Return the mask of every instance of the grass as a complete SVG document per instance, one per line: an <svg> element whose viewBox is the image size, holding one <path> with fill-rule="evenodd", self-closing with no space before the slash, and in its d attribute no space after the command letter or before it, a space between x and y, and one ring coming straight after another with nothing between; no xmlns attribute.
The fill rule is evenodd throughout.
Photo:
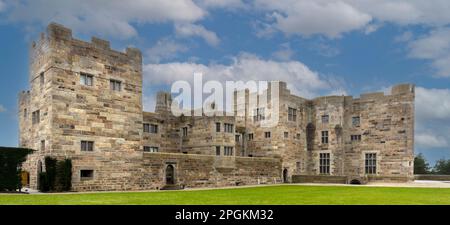
<svg viewBox="0 0 450 225"><path fill-rule="evenodd" d="M450 204L450 189L442 188L413 188L391 187L344 186L313 186L291 185L280 185L230 189L197 190L187 191L130 192L98 193L66 194L34 194L29 195L17 194L0 194L0 205L99 205L97 204L115 205L223 205L235 204L240 205L294 205L301 204L314 205L318 204L335 205L347 204L368 205L396 205L411 204L415 205L424 204Z"/></svg>

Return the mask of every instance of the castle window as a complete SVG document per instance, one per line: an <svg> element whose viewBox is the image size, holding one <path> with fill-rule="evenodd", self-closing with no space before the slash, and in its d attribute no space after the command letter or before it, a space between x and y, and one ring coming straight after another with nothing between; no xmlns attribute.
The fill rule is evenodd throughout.
<svg viewBox="0 0 450 225"><path fill-rule="evenodd" d="M44 151L45 149L45 140L41 140L41 151Z"/></svg>
<svg viewBox="0 0 450 225"><path fill-rule="evenodd" d="M216 132L220 132L221 130L221 123L216 123Z"/></svg>
<svg viewBox="0 0 450 225"><path fill-rule="evenodd" d="M253 115L253 120L256 121L264 120L265 118L265 109L263 108L258 108L254 110Z"/></svg>
<svg viewBox="0 0 450 225"><path fill-rule="evenodd" d="M92 170L80 170L80 179L83 180L89 180L93 179L94 175L94 171Z"/></svg>
<svg viewBox="0 0 450 225"><path fill-rule="evenodd" d="M121 83L123 82L116 80L112 80L111 78L110 83L110 89L114 91L121 91Z"/></svg>
<svg viewBox="0 0 450 225"><path fill-rule="evenodd" d="M143 125L144 132L147 133L154 133L154 134L158 133L158 125L145 123Z"/></svg>
<svg viewBox="0 0 450 225"><path fill-rule="evenodd" d="M368 174L376 174L376 153L366 153L365 156L365 173Z"/></svg>
<svg viewBox="0 0 450 225"><path fill-rule="evenodd" d="M298 140L299 138L300 140L301 135L300 137L300 133L297 133L296 135Z"/></svg>
<svg viewBox="0 0 450 225"><path fill-rule="evenodd" d="M351 140L352 142L357 141L361 141L361 135L351 135Z"/></svg>
<svg viewBox="0 0 450 225"><path fill-rule="evenodd" d="M329 115L323 115L321 119L322 119L322 123L325 123L323 124L328 123L329 123Z"/></svg>
<svg viewBox="0 0 450 225"><path fill-rule="evenodd" d="M329 142L328 137L328 131L322 131L322 136L321 141L322 139L322 144L328 144L328 140Z"/></svg>
<svg viewBox="0 0 450 225"><path fill-rule="evenodd" d="M93 75L88 74L84 73L80 73L80 83L83 85L89 86L93 86Z"/></svg>
<svg viewBox="0 0 450 225"><path fill-rule="evenodd" d="M183 127L182 130L182 136L185 137L188 135L188 128L187 127Z"/></svg>
<svg viewBox="0 0 450 225"><path fill-rule="evenodd" d="M228 133L232 133L234 132L233 128L234 126L233 124L225 123L224 126L224 131Z"/></svg>
<svg viewBox="0 0 450 225"><path fill-rule="evenodd" d="M40 79L40 85L43 86L45 82L44 72L40 73L39 77Z"/></svg>
<svg viewBox="0 0 450 225"><path fill-rule="evenodd" d="M144 122L143 127L145 133L149 133L150 131L150 124L146 123L145 124Z"/></svg>
<svg viewBox="0 0 450 225"><path fill-rule="evenodd" d="M36 124L40 122L40 110L39 110L32 112L32 124Z"/></svg>
<svg viewBox="0 0 450 225"><path fill-rule="evenodd" d="M227 156L232 156L233 154L233 147L225 146L224 149L224 155Z"/></svg>
<svg viewBox="0 0 450 225"><path fill-rule="evenodd" d="M27 117L27 109L25 108L23 112L23 116L25 120Z"/></svg>
<svg viewBox="0 0 450 225"><path fill-rule="evenodd" d="M265 138L271 138L271 132L265 132Z"/></svg>
<svg viewBox="0 0 450 225"><path fill-rule="evenodd" d="M94 142L92 141L81 141L81 151L93 151L94 147Z"/></svg>
<svg viewBox="0 0 450 225"><path fill-rule="evenodd" d="M150 146L144 146L144 152L148 152L153 153L159 152L159 148L158 147Z"/></svg>
<svg viewBox="0 0 450 225"><path fill-rule="evenodd" d="M288 110L288 121L296 121L297 115L297 110L293 108L289 107Z"/></svg>
<svg viewBox="0 0 450 225"><path fill-rule="evenodd" d="M220 146L216 146L216 156L220 156L221 154L220 150Z"/></svg>
<svg viewBox="0 0 450 225"><path fill-rule="evenodd" d="M236 142L240 142L240 135L235 135L235 140Z"/></svg>
<svg viewBox="0 0 450 225"><path fill-rule="evenodd" d="M320 174L330 174L330 153L320 153L319 156L319 169Z"/></svg>
<svg viewBox="0 0 450 225"><path fill-rule="evenodd" d="M253 140L254 138L254 134L253 133L249 133L248 136L248 140Z"/></svg>
<svg viewBox="0 0 450 225"><path fill-rule="evenodd" d="M288 138L289 134L288 132L284 132L284 138Z"/></svg>
<svg viewBox="0 0 450 225"><path fill-rule="evenodd" d="M354 116L356 117L352 117L352 125L356 127L359 127L360 125L360 117L358 116Z"/></svg>

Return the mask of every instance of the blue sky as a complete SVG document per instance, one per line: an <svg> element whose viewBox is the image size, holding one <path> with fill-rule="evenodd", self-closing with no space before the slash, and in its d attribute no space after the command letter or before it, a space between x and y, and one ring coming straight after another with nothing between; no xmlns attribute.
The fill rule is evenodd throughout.
<svg viewBox="0 0 450 225"><path fill-rule="evenodd" d="M443 0L396 0L392 1L382 0L280 0L276 1L260 0L186 0L172 1L156 0L128 2L125 7L120 0L103 1L99 0L84 1L30 0L0 0L0 66L3 80L0 84L0 124L0 146L17 146L17 93L27 89L28 67L28 46L51 21L57 22L73 29L75 37L85 40L95 36L110 40L113 48L122 50L129 46L140 47L144 56L144 102L146 111L153 111L155 92L161 89L169 90L171 83L177 80L191 80L193 72L203 72L206 79L231 79L286 80L295 94L310 98L321 95L345 93L356 96L363 92L386 91L393 85L406 82L416 84L416 153L421 152L431 161L444 157L450 159L450 55L450 2Z"/></svg>

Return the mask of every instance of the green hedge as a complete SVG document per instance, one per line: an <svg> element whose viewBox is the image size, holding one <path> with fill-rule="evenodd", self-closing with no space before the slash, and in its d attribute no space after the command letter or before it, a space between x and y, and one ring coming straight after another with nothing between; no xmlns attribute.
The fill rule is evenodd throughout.
<svg viewBox="0 0 450 225"><path fill-rule="evenodd" d="M59 192L66 191L70 191L71 187L72 169L72 164L70 159L66 159L58 162L55 158L49 157L45 157L45 166L46 172L41 172L39 175L39 190L42 192L56 191Z"/></svg>
<svg viewBox="0 0 450 225"><path fill-rule="evenodd" d="M22 163L26 160L26 156L34 150L23 148L14 148L0 147L0 191L15 191L22 188L21 179L21 167Z"/></svg>

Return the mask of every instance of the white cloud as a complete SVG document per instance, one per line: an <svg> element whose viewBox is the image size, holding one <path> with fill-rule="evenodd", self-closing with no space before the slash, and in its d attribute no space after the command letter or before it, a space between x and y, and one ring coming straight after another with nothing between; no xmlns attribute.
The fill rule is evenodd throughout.
<svg viewBox="0 0 450 225"><path fill-rule="evenodd" d="M280 62L262 59L254 55L244 53L234 58L232 63L228 65L220 64L213 64L207 65L195 63L183 62L176 62L161 64L148 64L144 66L144 81L146 85L171 84L175 81L181 80L192 81L194 72L199 72L203 73L204 81L211 80L217 80L221 82L228 81L236 81L240 80L245 81L251 80L260 81L258 80L267 81L278 80L287 82L288 86L292 92L302 97L311 98L317 96L321 93L329 93L336 90L342 90L340 84L333 79L321 76L316 72L312 71L305 65L298 61L292 61Z"/></svg>
<svg viewBox="0 0 450 225"><path fill-rule="evenodd" d="M0 0L0 12L1 12L6 9L4 8L6 7L4 2Z"/></svg>
<svg viewBox="0 0 450 225"><path fill-rule="evenodd" d="M0 113L3 112L7 111L6 110L6 108L2 105L0 105Z"/></svg>
<svg viewBox="0 0 450 225"><path fill-rule="evenodd" d="M450 147L450 142L447 140L450 135L450 89L428 89L421 87L417 87L416 90L415 108L416 122L416 128L415 141L418 147L428 148L445 147Z"/></svg>
<svg viewBox="0 0 450 225"><path fill-rule="evenodd" d="M239 0L196 0L195 2L200 6L203 8L224 8L229 9L244 8L247 6L246 5L243 1Z"/></svg>
<svg viewBox="0 0 450 225"><path fill-rule="evenodd" d="M280 49L272 54L272 56L276 59L280 60L281 61L289 61L295 53L291 48L289 44L290 43L284 43L280 45Z"/></svg>
<svg viewBox="0 0 450 225"><path fill-rule="evenodd" d="M176 1L156 0L136 0L127 2L125 6L121 0L111 0L107 1L99 0L68 0L64 1L54 0L25 0L23 1L7 1L11 8L11 12L8 16L9 21L16 22L24 22L32 25L35 24L47 25L50 21L56 21L74 29L76 32L93 33L98 33L104 35L109 35L118 37L127 38L137 35L137 32L132 23L182 22L194 22L200 20L205 16L206 12L195 4L192 0L180 0Z"/></svg>
<svg viewBox="0 0 450 225"><path fill-rule="evenodd" d="M416 116L420 122L425 121L432 119L446 120L446 121L450 122L450 89L428 89L420 87L416 87L416 100L415 98L416 105Z"/></svg>
<svg viewBox="0 0 450 225"><path fill-rule="evenodd" d="M154 63L158 63L162 60L164 60L173 59L177 57L178 53L186 52L189 48L169 38L164 38L160 40L155 44L155 45L146 51L146 55L149 62Z"/></svg>
<svg viewBox="0 0 450 225"><path fill-rule="evenodd" d="M370 15L357 9L348 3L341 1L328 1L286 0L282 1L258 0L254 4L259 8L265 10L270 11L275 22L272 25L283 32L289 35L296 34L304 36L308 36L316 34L322 34L332 38L338 37L343 33L363 28L373 19Z"/></svg>
<svg viewBox="0 0 450 225"><path fill-rule="evenodd" d="M184 24L176 24L175 27L175 31L178 36L184 37L188 37L197 36L203 38L209 45L216 46L220 43L220 40L214 32L208 30L201 25L198 25L187 23Z"/></svg>
<svg viewBox="0 0 450 225"><path fill-rule="evenodd" d="M432 66L436 71L436 76L446 77L450 77L450 28L439 28L432 31L428 34L420 38L413 40L409 42L409 56L413 58L427 59L432 61Z"/></svg>
<svg viewBox="0 0 450 225"><path fill-rule="evenodd" d="M416 134L415 137L415 142L418 147L431 148L440 148L449 146L447 141L446 141L445 137L440 136L436 136L435 132L429 131L428 132L430 133L424 133L424 132Z"/></svg>

